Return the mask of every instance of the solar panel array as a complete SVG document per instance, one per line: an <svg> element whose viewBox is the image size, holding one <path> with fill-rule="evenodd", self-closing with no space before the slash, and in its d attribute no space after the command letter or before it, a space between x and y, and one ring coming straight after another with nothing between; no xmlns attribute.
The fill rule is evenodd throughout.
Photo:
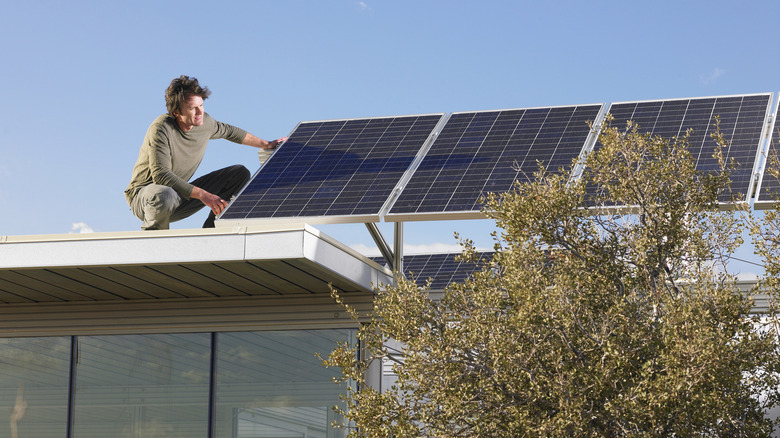
<svg viewBox="0 0 780 438"><path fill-rule="evenodd" d="M639 127L639 131L666 138L682 137L690 128L689 149L696 161L696 168L701 171L718 170L719 166L713 155L717 143L710 136L715 130L716 117L719 118L721 131L730 146L722 152L727 160L735 160L736 166L730 173L732 182L731 193L724 193L720 199L725 203L733 193L739 201L747 202L754 179L754 171L758 152L771 103L771 94L765 94L668 100L619 103L611 105L609 112L614 118L613 126L620 128L624 127L627 121L635 121Z"/></svg>
<svg viewBox="0 0 780 438"><path fill-rule="evenodd" d="M481 218L479 198L485 193L509 191L515 181L526 181L543 163L550 171L569 170L574 160L592 147L595 140L587 122L600 123L604 104L452 113L448 118L441 114L338 120L300 123L285 142L262 167L220 217L219 221L292 220L310 223L335 222L362 222L473 218ZM692 130L689 143L699 170L717 169L717 162L711 157L716 143L710 138L717 115L720 119L720 129L731 145L724 152L727 159L734 159L737 165L732 173L733 189L741 201L749 200L759 167L758 153L770 113L771 93L744 95L615 103L608 108L617 127L632 119L645 132L667 138L684 135L688 129ZM766 189L780 191L780 181L771 186L767 179Z"/></svg>
<svg viewBox="0 0 780 438"><path fill-rule="evenodd" d="M404 273L407 278L412 278L420 286L424 286L430 279L430 289L435 291L442 290L451 283L462 282L479 269L479 264L492 258L493 252L484 252L479 254L478 263L464 262L456 259L461 253L417 254L404 256ZM381 265L385 264L384 257L371 257L374 261Z"/></svg>
<svg viewBox="0 0 780 438"><path fill-rule="evenodd" d="M387 215L386 220L420 219L426 217L440 217L444 214L469 212L478 217L480 207L479 198L488 193L509 191L516 180L527 181L539 168L540 163L553 172L563 169L569 170L573 161L580 155L590 134L589 122L596 120L602 105L593 105L505 110L496 111L453 113Z"/></svg>
<svg viewBox="0 0 780 438"><path fill-rule="evenodd" d="M286 141L260 169L219 219L290 218L307 217L310 222L317 216L352 216L356 222L378 220L378 214L400 179L410 166L418 153L442 118L443 114L308 122L300 123Z"/></svg>

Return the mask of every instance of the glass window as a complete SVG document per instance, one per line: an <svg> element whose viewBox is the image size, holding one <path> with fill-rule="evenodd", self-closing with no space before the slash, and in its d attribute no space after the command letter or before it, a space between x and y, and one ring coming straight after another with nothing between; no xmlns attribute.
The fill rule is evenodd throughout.
<svg viewBox="0 0 780 438"><path fill-rule="evenodd" d="M70 337L57 337L55 338L0 338L0 437L46 438L66 436L70 357Z"/></svg>
<svg viewBox="0 0 780 438"><path fill-rule="evenodd" d="M100 336L78 338L77 351L74 428L74 438L138 438L207 438L208 418L210 352L210 334L163 334L155 335Z"/></svg>
<svg viewBox="0 0 780 438"><path fill-rule="evenodd" d="M330 424L337 419L331 407L341 403L338 396L347 389L332 382L331 378L338 375L338 370L323 367L315 352L326 358L340 340L354 342L354 330L340 330L278 331L235 333L220 333L217 338L216 391L216 423L215 438L301 437L312 438L334 438L346 435L346 430L333 428Z"/></svg>

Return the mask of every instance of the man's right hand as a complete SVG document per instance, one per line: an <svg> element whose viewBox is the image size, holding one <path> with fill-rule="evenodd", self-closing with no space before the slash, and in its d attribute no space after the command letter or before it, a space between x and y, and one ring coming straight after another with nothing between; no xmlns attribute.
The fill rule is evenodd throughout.
<svg viewBox="0 0 780 438"><path fill-rule="evenodd" d="M224 200L218 196L210 193L198 187L194 187L192 191L190 196L201 201L205 205L210 208L212 212L216 215L218 215L228 206L228 202Z"/></svg>

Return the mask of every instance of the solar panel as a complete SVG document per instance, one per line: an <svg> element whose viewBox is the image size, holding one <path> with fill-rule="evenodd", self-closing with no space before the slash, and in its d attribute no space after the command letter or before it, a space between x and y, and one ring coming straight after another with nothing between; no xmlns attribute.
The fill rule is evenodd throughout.
<svg viewBox="0 0 780 438"><path fill-rule="evenodd" d="M539 161L551 171L557 172L559 168L568 169L582 151L590 135L590 129L587 122L596 120L603 105L588 105L453 113L444 126L385 217L389 221L442 219L454 216L461 218L481 218L479 197L489 192L504 192L510 190L515 180L526 181L538 168Z"/></svg>
<svg viewBox="0 0 780 438"><path fill-rule="evenodd" d="M379 212L441 119L443 114L304 122L300 123L289 136L287 141L276 150L218 219L235 221L289 218L305 218L307 223L326 222L361 222L378 221Z"/></svg>
<svg viewBox="0 0 780 438"><path fill-rule="evenodd" d="M696 162L696 168L701 171L718 170L719 166L717 161L713 156L716 144L710 136L715 130L716 115L720 120L720 129L730 146L722 152L727 160L735 159L736 165L730 175L732 180L731 193L722 193L721 202L728 202L732 193L737 196L738 201L748 201L754 178L757 155L766 122L769 116L771 93L761 94L617 103L611 105L609 112L614 118L612 125L619 128L624 127L627 121L633 121L638 124L640 132L667 138L682 137L690 128L689 149ZM600 146L597 142L595 149Z"/></svg>
<svg viewBox="0 0 780 438"><path fill-rule="evenodd" d="M769 133L770 139L767 145L765 146L767 150L764 154L764 160L762 168L760 170L760 177L756 192L754 204L754 208L761 210L765 209L774 208L778 200L780 200L780 181L773 171L780 169L780 125L777 124L777 119L780 114L780 94L775 103L774 116L769 127Z"/></svg>
<svg viewBox="0 0 780 438"><path fill-rule="evenodd" d="M488 261L493 256L494 252L481 252L479 256L477 263L463 262L455 259L462 253L417 254L404 256L404 272L408 279L412 277L419 286L425 285L426 281L431 280L430 289L435 291L442 290L449 284L464 281L479 268L480 263ZM383 257L370 258L382 266L386 263Z"/></svg>

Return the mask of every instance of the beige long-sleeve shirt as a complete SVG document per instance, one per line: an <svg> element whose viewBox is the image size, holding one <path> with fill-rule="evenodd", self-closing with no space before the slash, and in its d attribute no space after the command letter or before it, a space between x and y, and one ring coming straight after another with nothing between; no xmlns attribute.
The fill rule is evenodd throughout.
<svg viewBox="0 0 780 438"><path fill-rule="evenodd" d="M189 199L193 188L189 181L196 171L202 160L209 140L221 138L240 144L246 136L245 130L217 121L205 113L203 125L193 127L190 131L184 132L179 128L174 118L166 114L159 116L151 125L146 134L133 170L130 183L125 191L125 196L129 204L139 188L153 183L172 187L182 198Z"/></svg>

